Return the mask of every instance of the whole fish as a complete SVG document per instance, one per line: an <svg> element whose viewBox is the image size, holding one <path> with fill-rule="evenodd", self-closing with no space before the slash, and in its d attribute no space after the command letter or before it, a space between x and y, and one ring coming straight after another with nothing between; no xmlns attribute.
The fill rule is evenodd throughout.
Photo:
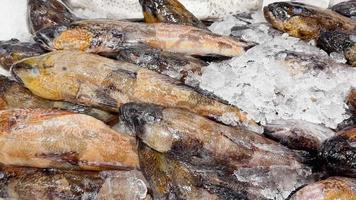
<svg viewBox="0 0 356 200"><path fill-rule="evenodd" d="M330 178L308 185L304 187L295 193L289 200L330 200L334 199L343 200L351 200L356 199L356 180L354 179L342 177L330 177Z"/></svg>
<svg viewBox="0 0 356 200"><path fill-rule="evenodd" d="M118 112L118 109L122 104L130 102L141 102L152 103L168 107L177 107L187 109L203 116L210 117L231 125L245 125L261 133L261 128L244 113L236 107L222 103L222 102L201 93L196 92L194 89L185 86L171 78L129 63L116 61L96 55L77 51L57 51L43 55L23 60L13 66L12 70L13 76L32 92L36 95L46 99L66 101Z"/></svg>
<svg viewBox="0 0 356 200"><path fill-rule="evenodd" d="M65 171L54 169L13 168L3 168L0 172L0 198L9 199L54 199L58 200L75 199L87 200L102 199L107 199L136 200L142 199L146 196L147 190L144 177L141 172L133 170L131 171L115 171L93 172Z"/></svg>
<svg viewBox="0 0 356 200"><path fill-rule="evenodd" d="M295 2L276 2L264 7L264 14L267 21L272 24L273 27L284 32L288 33L292 36L308 40L313 39L318 39L322 31L338 31L348 33L355 33L356 29L356 22L352 20L328 9L323 10L313 6Z"/></svg>
<svg viewBox="0 0 356 200"><path fill-rule="evenodd" d="M161 74L167 75L175 79L179 80L185 84L195 88L198 88L200 82L200 78L202 74L203 68L207 66L208 64L198 59L182 54L167 52L152 48L141 45L138 46L126 48L113 55L117 60L132 63L144 68L148 68Z"/></svg>
<svg viewBox="0 0 356 200"><path fill-rule="evenodd" d="M331 11L332 10L338 13L347 17L356 17L356 1L354 0L350 0L348 1L342 2L335 5L331 7Z"/></svg>
<svg viewBox="0 0 356 200"><path fill-rule="evenodd" d="M265 131L264 134L271 138L292 149L309 151L312 152L317 152L320 148L323 142L328 139L336 135L336 133L330 129L327 128L321 125L308 122L301 120L275 120L264 127Z"/></svg>
<svg viewBox="0 0 356 200"><path fill-rule="evenodd" d="M75 16L67 6L60 0L28 0L28 23L30 31L33 34L39 30L48 27L55 25L67 25L74 21L78 20L79 18Z"/></svg>
<svg viewBox="0 0 356 200"><path fill-rule="evenodd" d="M356 128L351 128L351 129L343 131L336 136L325 141L322 146L319 152L319 158L323 163L332 173L339 174L345 176L356 177Z"/></svg>
<svg viewBox="0 0 356 200"><path fill-rule="evenodd" d="M66 49L73 50L73 49L96 53L108 53L117 52L124 47L132 45L143 44L166 51L177 53L182 53L190 55L199 55L238 56L242 54L246 49L251 47L249 44L238 41L231 37L217 35L205 30L189 26L159 23L153 24L147 24L134 22L120 21L99 19L97 20L85 20L73 22L67 30L62 31L67 28L59 27L51 27L37 32L35 40L43 44L44 47L51 50L55 49L60 50Z"/></svg>
<svg viewBox="0 0 356 200"><path fill-rule="evenodd" d="M114 121L116 117L112 114L108 112L93 108L85 106L73 104L68 102L60 101L52 101L41 98L34 95L27 89L15 81L11 80L7 77L0 75L0 110L12 109L21 108L35 108L52 109L56 109L65 110L88 115L92 116L106 123Z"/></svg>
<svg viewBox="0 0 356 200"><path fill-rule="evenodd" d="M25 58L41 55L41 54L45 53L45 50L43 50L40 44L28 42L20 42L19 40L15 39L10 39L12 40L4 41L0 41L0 65L4 67L5 69L9 70L12 64L16 62Z"/></svg>
<svg viewBox="0 0 356 200"><path fill-rule="evenodd" d="M135 140L132 138L114 131L100 121L86 115L69 113L62 111L38 109L15 109L0 111L0 163L4 165L21 166L41 168L60 168L65 169L88 170L123 169L132 169L138 167L138 157L136 149Z"/></svg>
<svg viewBox="0 0 356 200"><path fill-rule="evenodd" d="M147 23L163 23L176 24L192 26L204 29L208 28L197 18L190 12L177 0L139 0L141 6L143 10L144 20Z"/></svg>
<svg viewBox="0 0 356 200"><path fill-rule="evenodd" d="M183 162L190 165L198 170L215 170L220 171L220 175L225 177L227 182L245 186L244 191L249 191L248 194L261 194L264 198L279 199L285 199L293 190L310 181L311 173L310 168L300 163L299 158L295 153L273 141L255 133L242 129L238 129L222 125L188 111L176 108L165 108L151 104L145 104L129 103L122 106L120 110L120 117L133 132L148 146L158 152L166 154L170 158L174 160ZM163 164L153 158L151 162L157 161L156 165ZM149 157L140 155L140 161ZM281 184L288 179L288 185ZM266 189L270 192L267 194L262 194ZM151 173L150 169L146 169L145 173ZM147 164L146 168L154 165ZM151 175L145 175L148 179ZM236 195L234 199L239 199ZM145 168L145 164L141 165Z"/></svg>

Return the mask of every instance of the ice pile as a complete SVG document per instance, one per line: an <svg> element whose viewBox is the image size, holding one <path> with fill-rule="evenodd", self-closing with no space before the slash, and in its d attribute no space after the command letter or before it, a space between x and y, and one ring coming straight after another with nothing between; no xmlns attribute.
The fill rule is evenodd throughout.
<svg viewBox="0 0 356 200"><path fill-rule="evenodd" d="M221 33L229 33L245 40L260 44L250 49L243 55L222 63L212 63L204 70L200 87L207 90L237 106L248 113L250 117L263 124L269 123L276 119L296 119L323 124L331 128L336 128L338 124L350 117L347 113L347 107L344 102L351 87L356 87L356 69L342 64L331 58L323 51L312 45L273 30L268 25L253 17L259 15L252 15L245 20L241 20L239 16L225 18L229 21L218 22L212 25L211 30L217 30ZM220 23L225 24L220 27Z"/></svg>

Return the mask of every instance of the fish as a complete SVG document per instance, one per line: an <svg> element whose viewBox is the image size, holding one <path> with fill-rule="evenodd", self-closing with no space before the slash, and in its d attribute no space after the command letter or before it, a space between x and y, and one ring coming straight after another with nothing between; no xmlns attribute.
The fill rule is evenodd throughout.
<svg viewBox="0 0 356 200"><path fill-rule="evenodd" d="M9 199L57 199L55 200L76 199L90 200L97 199L110 199L133 200L139 200L146 196L147 190L146 182L141 172L136 170L128 171L105 171L101 172L85 171L70 171L54 169L43 169L25 168L3 167L0 171L1 176L0 181L0 198Z"/></svg>
<svg viewBox="0 0 356 200"><path fill-rule="evenodd" d="M356 128L352 126L352 128L339 132L338 135L331 138L327 140L323 143L318 155L321 162L330 172L337 175L348 176L355 178L356 176Z"/></svg>
<svg viewBox="0 0 356 200"><path fill-rule="evenodd" d="M181 84L182 83L171 78L126 62L121 62L106 58L100 56L79 51L56 51L40 56L26 59L13 65L12 69L12 73L14 77L34 94L46 99L65 101L97 108L114 112L118 112L121 105L131 102L139 102L152 103L167 107L177 107L189 110L203 116L213 118L224 123L234 126L242 125L250 128L258 132L262 131L260 126L245 113L238 108L227 104L217 99L196 91L192 88Z"/></svg>
<svg viewBox="0 0 356 200"><path fill-rule="evenodd" d="M30 32L33 34L42 29L56 25L67 25L74 21L79 20L79 18L73 14L71 10L60 0L28 0L28 8L27 12L28 18L28 24Z"/></svg>
<svg viewBox="0 0 356 200"><path fill-rule="evenodd" d="M356 89L352 89L347 99L347 105L349 106L350 110L356 114Z"/></svg>
<svg viewBox="0 0 356 200"><path fill-rule="evenodd" d="M203 29L207 29L207 27L178 1L179 0L139 0L140 4L142 7L144 18L145 23L161 23L176 24L192 26Z"/></svg>
<svg viewBox="0 0 356 200"><path fill-rule="evenodd" d="M308 151L311 152L317 152L320 148L323 142L330 138L334 137L336 134L334 131L319 124L316 124L301 120L275 120L263 127L265 131L264 133L266 136L277 141L291 149Z"/></svg>
<svg viewBox="0 0 356 200"><path fill-rule="evenodd" d="M82 20L71 23L69 27L64 28L56 27L52 27L36 32L35 41L41 43L43 47L49 50L79 50L92 53L109 53L118 52L126 46L144 44L150 47L159 49L175 53L181 53L189 55L212 56L228 56L226 57L238 56L244 53L246 49L251 48L251 44L239 41L231 37L218 35L205 30L189 26L159 23L151 24L124 21L101 19L95 20Z"/></svg>
<svg viewBox="0 0 356 200"><path fill-rule="evenodd" d="M201 60L187 55L162 51L158 49L151 48L143 45L138 45L140 46L128 47L110 56L120 61L132 63L141 67L146 68L171 77L177 80L179 80L183 83L194 88L199 88L200 78L202 75L203 70L208 64Z"/></svg>
<svg viewBox="0 0 356 200"><path fill-rule="evenodd" d="M13 64L18 61L22 60L22 59L40 55L45 53L46 51L42 49L41 45L37 43L27 42L21 42L17 39L12 39L10 40L4 41L0 41L0 65L6 69L7 70L9 70L12 65Z"/></svg>
<svg viewBox="0 0 356 200"><path fill-rule="evenodd" d="M334 5L334 6L331 7L331 11L332 10L344 16L352 18L352 17L355 18L356 16L356 1L354 0L348 0L350 1L345 1Z"/></svg>
<svg viewBox="0 0 356 200"><path fill-rule="evenodd" d="M356 199L356 180L354 179L342 177L330 177L330 178L313 183L304 187L291 196L290 200L310 200L314 199L332 200L332 199L347 200Z"/></svg>
<svg viewBox="0 0 356 200"><path fill-rule="evenodd" d="M86 115L72 113L64 111L40 109L12 109L0 111L0 164L6 166L15 166L41 168L53 168L73 170L126 170L137 169L139 164L135 138L116 132L102 122Z"/></svg>
<svg viewBox="0 0 356 200"><path fill-rule="evenodd" d="M333 11L326 9L323 10L313 6L295 2L277 2L268 5L263 9L266 20L275 28L292 36L300 38L306 40L318 39L322 31L338 31L346 33L355 33L356 29L356 22L349 18L343 16Z"/></svg>
<svg viewBox="0 0 356 200"><path fill-rule="evenodd" d="M98 119L106 123L109 123L115 120L117 117L111 113L94 108L62 101L52 101L44 99L34 95L27 89L17 82L12 80L8 77L0 75L0 110L16 109L20 108L29 109L39 108L48 109L53 109L66 110L72 112L84 114L89 115Z"/></svg>
<svg viewBox="0 0 356 200"><path fill-rule="evenodd" d="M352 46L347 48L345 51L345 58L348 60L349 64L353 66L354 67L356 67L356 42L355 44L354 42Z"/></svg>
<svg viewBox="0 0 356 200"><path fill-rule="evenodd" d="M129 103L120 107L120 118L136 135L140 141L157 152L165 155L172 160L182 162L191 166L202 173L209 171L217 172L217 176L227 178L222 182L230 183L236 186L235 191L246 191L249 194L261 194L264 198L277 199L284 199L295 189L312 180L310 168L300 162L301 158L297 154L275 142L255 133L242 128L234 128L226 126L210 120L201 116L179 108L166 108L151 104ZM147 155L142 156L139 149L140 163L144 162L143 159L151 159L150 164L141 164L145 173L150 173L145 177L159 176L161 172L155 172L154 167L160 167L162 163L155 158L151 158ZM288 184L284 186L285 179L288 179ZM162 187L171 187L166 184L162 184ZM262 193L266 190L271 191L267 194ZM166 161L171 165L174 161ZM241 199L236 197L227 199ZM241 198L244 199L257 199L255 198ZM155 181L161 184L161 181L157 180ZM208 182L213 181L211 177ZM145 170L145 166L150 168ZM245 186L243 190L240 187Z"/></svg>

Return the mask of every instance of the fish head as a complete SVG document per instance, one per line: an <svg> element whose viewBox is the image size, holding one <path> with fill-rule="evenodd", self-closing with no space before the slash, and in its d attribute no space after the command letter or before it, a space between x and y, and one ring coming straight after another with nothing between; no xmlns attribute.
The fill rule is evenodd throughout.
<svg viewBox="0 0 356 200"><path fill-rule="evenodd" d="M131 103L127 103L120 107L120 119L124 121L127 126L133 131L139 134L143 134L143 127L147 124L153 124L158 122L162 120L162 112L163 108L159 106L152 104Z"/></svg>
<svg viewBox="0 0 356 200"><path fill-rule="evenodd" d="M62 1L58 0L28 0L28 23L31 33L34 33L44 28L56 25L69 25L70 23L79 19L72 12Z"/></svg>
<svg viewBox="0 0 356 200"><path fill-rule="evenodd" d="M34 39L37 42L44 48L48 50L52 50L55 49L54 40L62 34L60 33L62 33L67 30L67 27L65 26L60 25L56 25L54 26L49 27L39 30L41 31L36 32Z"/></svg>
<svg viewBox="0 0 356 200"><path fill-rule="evenodd" d="M12 66L10 71L12 75L16 80L18 82L23 85L27 88L34 94L41 97L46 99L57 100L64 100L66 94L70 93L75 95L78 91L78 83L74 80L64 74L67 69L63 66L57 66L54 56L57 56L55 51L54 53L50 53L35 57L24 59L16 63Z"/></svg>
<svg viewBox="0 0 356 200"><path fill-rule="evenodd" d="M317 19L314 17L318 9L311 6L300 3L292 2L277 2L268 5L264 7L263 11L266 19L273 27L281 31L286 32L295 37L298 37L304 39L314 39L319 32L319 27Z"/></svg>

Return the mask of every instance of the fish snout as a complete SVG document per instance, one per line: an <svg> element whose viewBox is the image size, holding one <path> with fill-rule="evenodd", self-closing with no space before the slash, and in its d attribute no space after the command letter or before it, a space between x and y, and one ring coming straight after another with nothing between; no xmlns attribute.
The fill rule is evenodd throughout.
<svg viewBox="0 0 356 200"><path fill-rule="evenodd" d="M37 42L41 44L41 46L47 50L53 50L54 48L53 42L55 38L56 38L63 32L67 30L67 27L65 26L60 25L57 25L42 29L36 32L34 39Z"/></svg>
<svg viewBox="0 0 356 200"><path fill-rule="evenodd" d="M128 103L121 106L120 111L120 119L124 121L124 122L131 130L136 132L136 134L143 134L143 131L144 125L149 124L153 124L162 120L162 107L156 105L150 104L130 103Z"/></svg>
<svg viewBox="0 0 356 200"><path fill-rule="evenodd" d="M10 70L10 71L12 75L16 80L18 82L23 84L24 82L22 81L26 79L29 77L34 77L38 75L39 73L39 72L38 68L30 64L26 63L25 59L24 61L16 62L18 63L13 64Z"/></svg>

